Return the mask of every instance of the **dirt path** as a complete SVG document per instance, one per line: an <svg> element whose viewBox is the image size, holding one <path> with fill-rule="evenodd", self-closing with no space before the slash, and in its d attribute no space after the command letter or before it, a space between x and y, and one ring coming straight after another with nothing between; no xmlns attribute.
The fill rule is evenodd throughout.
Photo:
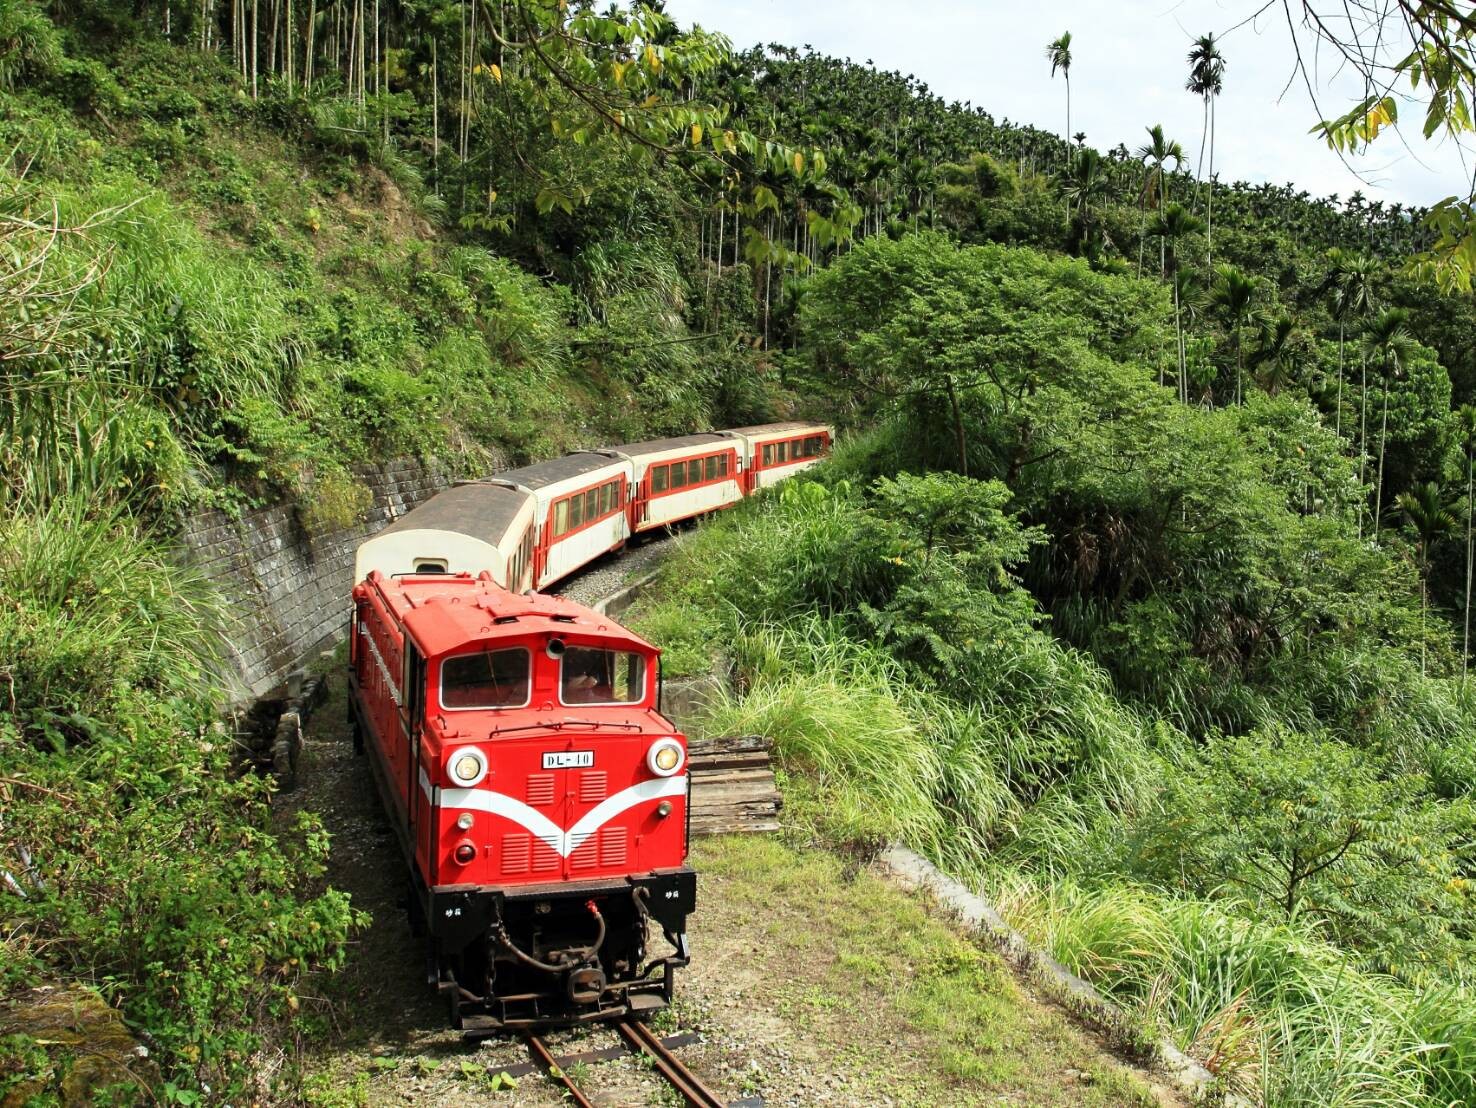
<svg viewBox="0 0 1476 1108"><path fill-rule="evenodd" d="M919 903L865 869L851 873L840 857L765 837L698 840L693 861L700 871L699 906L690 937L695 962L679 983L679 1003L656 1024L663 1032L690 1027L702 1037L680 1054L709 1084L730 1098L760 1094L767 1105L1160 1104L1177 1102L1159 1083L1115 1059L1056 1009L1028 997L1000 959L971 945ZM423 949L410 935L401 903L403 867L363 759L354 757L344 716L344 683L335 678L330 701L316 712L306 737L298 788L281 806L318 812L332 835L331 875L373 921L358 937L341 972L321 984L324 1033L304 1045L303 1074L295 1099L314 1105L560 1105L558 1092L536 1075L509 1087L498 1075L527 1057L515 1040L464 1044L425 979ZM635 1059L581 1067L576 1079L601 1106L679 1104L653 1073ZM572 1053L616 1044L608 1029L584 1029L549 1036L557 1051Z"/></svg>

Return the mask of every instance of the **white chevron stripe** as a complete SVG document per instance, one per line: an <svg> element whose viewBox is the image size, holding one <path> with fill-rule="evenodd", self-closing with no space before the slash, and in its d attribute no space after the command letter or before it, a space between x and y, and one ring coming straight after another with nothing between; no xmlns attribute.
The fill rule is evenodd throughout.
<svg viewBox="0 0 1476 1108"><path fill-rule="evenodd" d="M660 798L686 796L688 789L687 774L665 778L655 778L627 788L603 801L566 831L553 822L543 813L508 795L486 789L441 789L440 802L442 807L486 812L506 819L524 828L561 856L566 857L581 846L607 822L639 803ZM428 799L432 794L432 785L423 767L420 773L420 786Z"/></svg>

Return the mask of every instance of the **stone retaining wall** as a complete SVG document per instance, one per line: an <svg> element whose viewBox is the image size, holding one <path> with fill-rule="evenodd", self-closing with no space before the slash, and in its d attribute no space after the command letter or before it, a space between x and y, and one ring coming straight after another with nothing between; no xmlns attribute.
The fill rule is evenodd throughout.
<svg viewBox="0 0 1476 1108"><path fill-rule="evenodd" d="M355 475L372 491L372 504L353 525L323 533L308 534L292 505L278 505L243 513L238 519L213 510L190 519L182 535L186 557L214 582L230 607L231 619L226 635L238 700L266 695L305 659L334 644L345 630L355 548L361 541L450 483L445 471L434 462L400 459L358 468Z"/></svg>

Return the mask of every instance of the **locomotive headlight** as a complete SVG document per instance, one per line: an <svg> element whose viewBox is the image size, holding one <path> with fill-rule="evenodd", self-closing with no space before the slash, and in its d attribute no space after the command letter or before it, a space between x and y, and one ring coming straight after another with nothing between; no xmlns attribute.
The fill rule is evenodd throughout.
<svg viewBox="0 0 1476 1108"><path fill-rule="evenodd" d="M685 752L678 741L670 737L657 740L648 750L647 761L649 769L658 776L667 777L674 775L683 765L685 758Z"/></svg>
<svg viewBox="0 0 1476 1108"><path fill-rule="evenodd" d="M453 752L448 762L448 771L454 782L465 787L475 786L487 775L487 761L485 756L478 748L466 747Z"/></svg>
<svg viewBox="0 0 1476 1108"><path fill-rule="evenodd" d="M458 817L456 821L456 826L463 831L468 831L474 826L474 816L469 812L463 812Z"/></svg>

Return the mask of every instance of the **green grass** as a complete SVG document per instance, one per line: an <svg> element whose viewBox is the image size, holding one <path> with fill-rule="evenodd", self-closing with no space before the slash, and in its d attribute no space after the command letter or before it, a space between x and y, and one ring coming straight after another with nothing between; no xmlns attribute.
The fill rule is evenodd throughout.
<svg viewBox="0 0 1476 1108"><path fill-rule="evenodd" d="M1467 993L1446 987L1415 990L1391 978L1350 969L1344 954L1304 929L1237 918L1217 904L1164 898L1149 891L1116 884L1088 888L1067 879L1046 880L999 868L986 885L987 896L1036 944L1149 1020L1169 1029L1181 1047L1209 1060L1232 1087L1275 1103L1313 1103L1352 1106L1472 1103L1476 1090L1471 1060L1476 1049L1476 1018Z"/></svg>
<svg viewBox="0 0 1476 1108"><path fill-rule="evenodd" d="M912 1105L997 1103L1000 1097L1029 1104L1149 1105L1158 1103L1141 1077L1107 1057L1091 1037L1073 1027L1065 1014L1027 998L1002 960L963 937L949 923L878 876L830 852L796 849L776 837L734 836L697 840L692 857L708 888L698 912L749 913L759 904L769 941L764 964L791 970L773 973L776 1000L788 1020L843 1052L850 1096L892 1099Z"/></svg>
<svg viewBox="0 0 1476 1108"><path fill-rule="evenodd" d="M866 505L840 486L830 495L806 491L761 498L694 534L666 567L649 609L663 614L648 634L718 622L738 669L741 690L718 702L703 730L770 735L782 771L790 828L852 850L890 839L904 840L959 876L981 880L1009 918L1036 943L1123 1004L1134 1025L1172 1038L1246 1095L1272 1104L1442 1104L1476 1102L1471 1076L1476 1027L1469 991L1422 968L1414 945L1399 979L1373 971L1357 951L1336 947L1308 921L1278 922L1222 889L1220 900L1158 891L1134 881L1125 842L1156 805L1169 774L1196 773L1197 755L1182 733L1123 701L1094 661L1019 620L988 625L967 655L958 652L959 627L979 614L948 609L935 651L959 662L940 679L933 654L902 653L870 629L890 625L874 614L887 603L885 571L864 562L902 556L863 534ZM1402 690L1414 709L1407 728L1387 740L1399 766L1441 766L1455 789L1468 771L1445 734L1456 706L1444 692L1417 683ZM796 1012L821 1010L831 993L810 991L788 998ZM845 954L847 968L863 978L875 970L870 949Z"/></svg>

